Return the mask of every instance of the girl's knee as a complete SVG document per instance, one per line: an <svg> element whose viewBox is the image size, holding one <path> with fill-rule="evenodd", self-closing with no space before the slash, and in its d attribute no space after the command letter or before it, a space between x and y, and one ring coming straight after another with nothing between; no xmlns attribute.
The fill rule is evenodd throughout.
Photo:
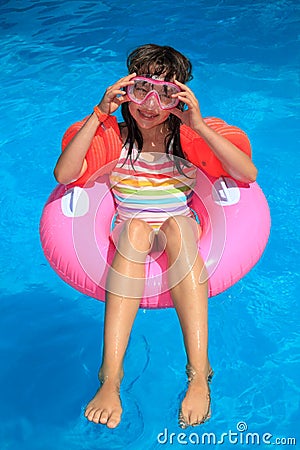
<svg viewBox="0 0 300 450"><path fill-rule="evenodd" d="M120 238L120 241L125 241L131 245L135 249L139 251L145 252L150 250L152 246L154 234L153 230L149 224L142 220L137 218L133 218L125 222Z"/></svg>
<svg viewBox="0 0 300 450"><path fill-rule="evenodd" d="M167 241L173 241L180 242L181 239L190 239L191 237L195 240L199 239L201 231L198 224L192 219L188 217L178 215L180 216L173 216L168 218L161 227L160 230L165 234Z"/></svg>
<svg viewBox="0 0 300 450"><path fill-rule="evenodd" d="M180 259L192 256L193 261L195 259L198 253L198 247L197 242L201 234L201 230L198 224L191 218L183 216L173 216L166 220L160 229L160 234L159 238L160 242L164 242L164 248L168 256L173 262L174 259Z"/></svg>

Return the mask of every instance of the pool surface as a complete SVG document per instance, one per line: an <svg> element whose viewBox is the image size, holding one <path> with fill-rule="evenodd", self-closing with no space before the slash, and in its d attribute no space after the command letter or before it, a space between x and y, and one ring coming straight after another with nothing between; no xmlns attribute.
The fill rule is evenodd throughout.
<svg viewBox="0 0 300 450"><path fill-rule="evenodd" d="M291 0L263 1L222 0L181 2L111 1L3 0L0 4L1 113L0 118L1 166L0 228L1 252L0 346L1 350L0 391L0 450L149 450L163 448L201 448L204 438L208 448L269 448L268 441L276 447L300 448L299 413L299 182L299 3ZM48 265L40 247L38 228L43 205L55 185L52 171L59 153L62 134L70 124L88 114L101 97L106 87L126 73L125 59L129 51L141 44L149 42L171 45L186 54L193 62L194 78L190 85L198 97L203 116L217 116L244 129L251 139L254 160L259 170L258 181L268 199L272 218L271 236L262 259L246 277L230 289L209 301L210 329L210 358L215 374L212 384L212 418L204 426L186 430L183 436L177 425L178 407L185 388L185 359L180 330L174 310L140 310L134 327L125 361L125 377L121 392L124 412L121 425L113 431L86 421L83 415L84 406L98 388L97 375L101 354L104 304L80 294L61 281ZM246 433L254 433L254 444L246 442Z"/></svg>

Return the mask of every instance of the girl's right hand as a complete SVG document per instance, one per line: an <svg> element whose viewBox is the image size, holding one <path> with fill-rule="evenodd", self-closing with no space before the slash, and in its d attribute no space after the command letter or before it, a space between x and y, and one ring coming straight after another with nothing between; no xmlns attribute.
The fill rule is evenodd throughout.
<svg viewBox="0 0 300 450"><path fill-rule="evenodd" d="M122 103L129 101L125 90L123 89L130 85L134 83L131 80L137 75L134 73L122 78L112 85L107 88L98 106L98 107L102 113L110 115L116 111Z"/></svg>

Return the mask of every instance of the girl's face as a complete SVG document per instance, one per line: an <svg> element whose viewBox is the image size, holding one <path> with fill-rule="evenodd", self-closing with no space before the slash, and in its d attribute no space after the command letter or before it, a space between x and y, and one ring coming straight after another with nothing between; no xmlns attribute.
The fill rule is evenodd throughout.
<svg viewBox="0 0 300 450"><path fill-rule="evenodd" d="M131 102L129 104L129 109L130 113L137 123L138 127L142 130L149 130L164 123L170 114L170 110L162 110L160 107L156 96L152 95L141 105Z"/></svg>
<svg viewBox="0 0 300 450"><path fill-rule="evenodd" d="M151 95L141 104L137 104L133 102L129 102L129 111L132 116L136 121L138 126L141 130L149 130L158 126L165 122L171 113L170 110L165 110L161 109L157 98L155 95ZM159 78L155 78L160 80L164 80L164 75L162 74Z"/></svg>

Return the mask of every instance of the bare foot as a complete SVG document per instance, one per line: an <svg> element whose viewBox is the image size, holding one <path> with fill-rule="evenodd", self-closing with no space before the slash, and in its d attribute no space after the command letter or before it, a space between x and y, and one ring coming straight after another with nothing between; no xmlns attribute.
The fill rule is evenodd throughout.
<svg viewBox="0 0 300 450"><path fill-rule="evenodd" d="M109 380L106 380L99 389L92 400L88 404L85 411L85 417L89 420L95 423L105 424L109 428L113 428L117 427L120 422L121 418L122 410L120 398L119 393L119 388L118 384Z"/></svg>
<svg viewBox="0 0 300 450"><path fill-rule="evenodd" d="M179 424L181 428L186 428L189 426L195 426L204 423L210 416L210 392L209 385L212 375L212 370L210 370L207 375L201 372L196 373L191 366L187 366L187 372L189 384L185 397L182 402L179 414Z"/></svg>

